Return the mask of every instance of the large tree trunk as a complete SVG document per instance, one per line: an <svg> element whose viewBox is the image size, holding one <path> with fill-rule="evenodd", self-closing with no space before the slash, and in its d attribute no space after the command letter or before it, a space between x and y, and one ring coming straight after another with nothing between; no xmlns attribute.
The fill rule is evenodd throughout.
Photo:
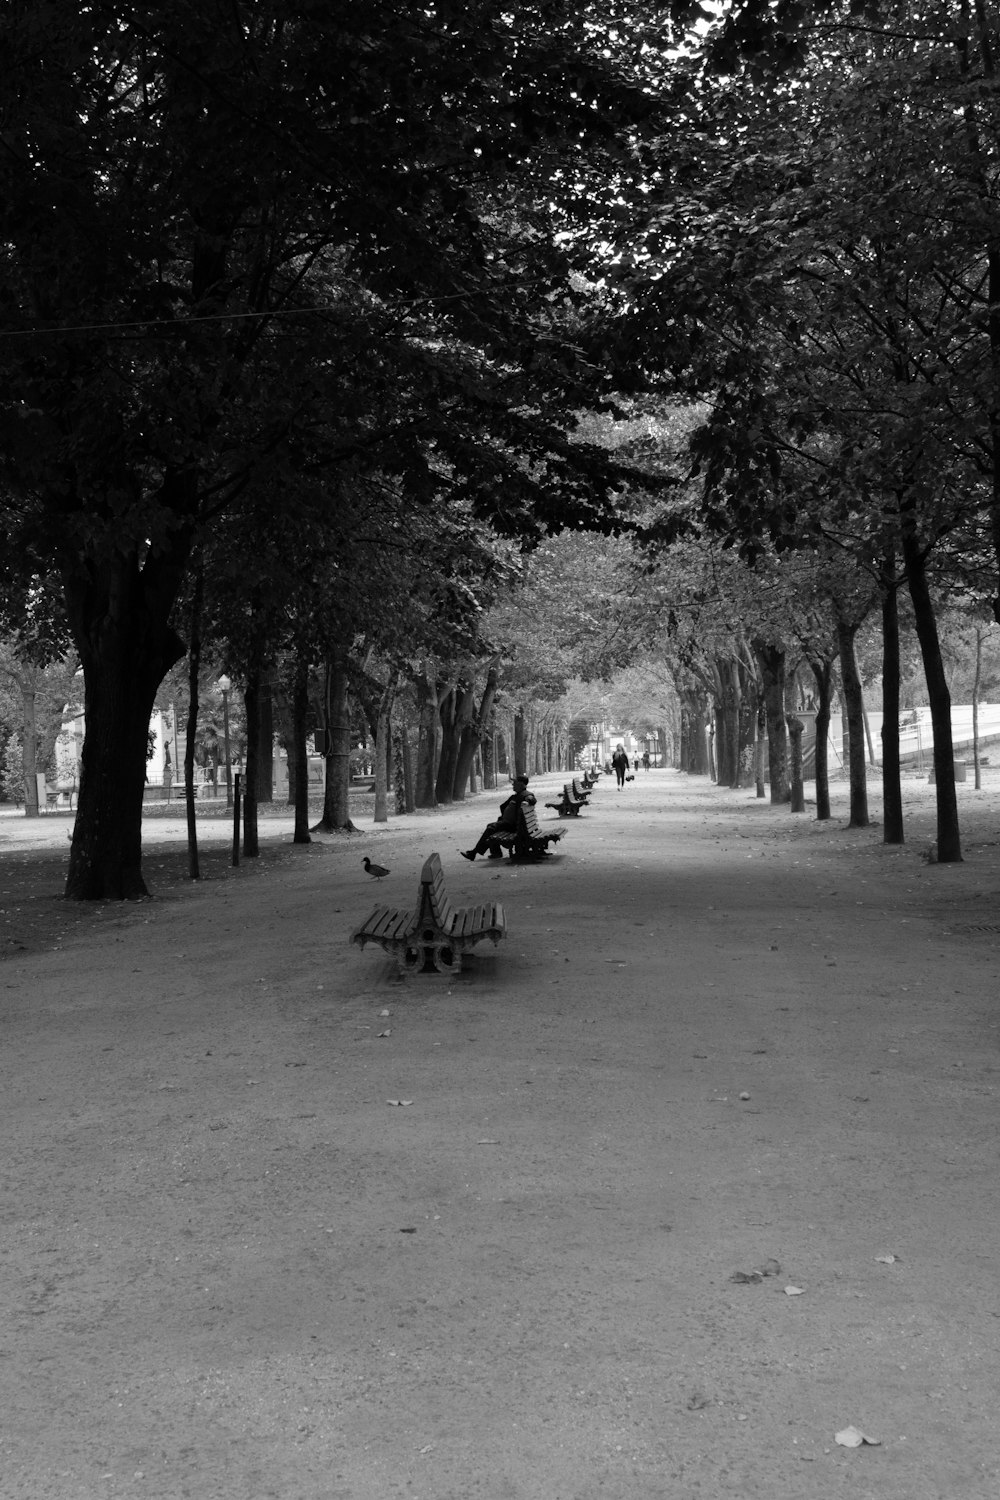
<svg viewBox="0 0 1000 1500"><path fill-rule="evenodd" d="M754 772L756 797L762 800L766 795L766 779L765 775L767 736L767 720L765 700L762 688L758 688L756 708L756 717L754 749Z"/></svg>
<svg viewBox="0 0 1000 1500"><path fill-rule="evenodd" d="M790 744L789 762L790 766L790 811L796 813L805 812L802 741L805 725L796 715L790 715L786 717Z"/></svg>
<svg viewBox="0 0 1000 1500"><path fill-rule="evenodd" d="M435 786L436 801L440 804L449 804L453 801L456 768L458 760L458 752L462 729L460 714L472 711L463 707L463 698L467 696L468 690L452 686L439 701L438 711L441 738L440 745L440 756Z"/></svg>
<svg viewBox="0 0 1000 1500"><path fill-rule="evenodd" d="M498 784L498 733L495 708L491 712L485 727L482 742L483 782L484 788L494 789Z"/></svg>
<svg viewBox="0 0 1000 1500"><path fill-rule="evenodd" d="M696 692L688 691L683 694L680 769L694 775L706 775L708 770L707 721L707 703Z"/></svg>
<svg viewBox="0 0 1000 1500"><path fill-rule="evenodd" d="M904 844L904 828L900 760L899 717L900 703L900 653L897 580L894 554L890 551L883 560L880 581L883 644L882 699L883 720L881 732L883 804L884 809L883 842L890 845Z"/></svg>
<svg viewBox="0 0 1000 1500"><path fill-rule="evenodd" d="M65 894L80 900L139 899L148 895L141 868L142 813L149 723L157 690L166 672L185 654L185 646L167 621L181 574L176 560L150 559L141 568L135 552L122 551L110 558L101 570L70 574L65 581L67 612L84 673L86 735L83 747L81 779ZM178 543L178 551L187 556L187 547Z"/></svg>
<svg viewBox="0 0 1000 1500"><path fill-rule="evenodd" d="M272 687L270 671L261 671L259 690L257 766L254 788L257 802L267 804L273 803L273 760L274 726Z"/></svg>
<svg viewBox="0 0 1000 1500"><path fill-rule="evenodd" d="M528 727L525 714L522 708L515 710L513 732L513 761L512 774L517 775L528 775Z"/></svg>
<svg viewBox="0 0 1000 1500"><path fill-rule="evenodd" d="M259 658L254 658L249 669L244 690L246 733L246 748L243 805L243 856L252 858L259 856L258 813L257 791L260 737L260 698L261 668Z"/></svg>
<svg viewBox="0 0 1000 1500"><path fill-rule="evenodd" d="M383 691L376 709L373 755L374 777L374 823L388 823L388 808L389 758L391 754L391 729L390 712L396 689L396 682L394 677Z"/></svg>
<svg viewBox="0 0 1000 1500"><path fill-rule="evenodd" d="M396 771L395 778L397 815L412 813L415 809L414 784L409 729L405 717L397 729L395 737L395 749Z"/></svg>
<svg viewBox="0 0 1000 1500"><path fill-rule="evenodd" d="M198 845L194 772L199 704L199 685L201 654L201 618L204 586L203 571L199 566L195 579L191 613L191 634L188 677L189 701L186 730L184 766L184 777L189 879L196 880L200 879L200 869Z"/></svg>
<svg viewBox="0 0 1000 1500"><path fill-rule="evenodd" d="M945 674L933 605L926 577L926 558L915 534L911 518L904 513L902 532L903 554L928 693L934 740L933 752L937 814L937 860L941 863L961 862L962 858L955 781L950 695Z"/></svg>
<svg viewBox="0 0 1000 1500"><path fill-rule="evenodd" d="M31 668L30 682L26 677L21 683L22 707L22 771L25 795L25 815L30 818L40 816L37 776L37 739L35 673Z"/></svg>
<svg viewBox="0 0 1000 1500"><path fill-rule="evenodd" d="M720 712L716 714L721 733L717 749L719 785L734 788L739 787L740 715L742 697L739 675L739 665L736 659L719 659L717 665L721 686Z"/></svg>
<svg viewBox="0 0 1000 1500"><path fill-rule="evenodd" d="M972 719L974 784L977 791L982 790L980 748L979 705L982 682L982 651L985 632L980 625L976 623L975 630L976 648L972 703Z"/></svg>
<svg viewBox="0 0 1000 1500"><path fill-rule="evenodd" d="M828 820L831 816L831 808L829 782L829 757L828 753L832 703L833 657L809 659L817 685L817 709L815 725L815 775L817 820Z"/></svg>
<svg viewBox="0 0 1000 1500"><path fill-rule="evenodd" d="M291 753L288 758L289 780L294 788L294 819L293 844L306 844L311 842L309 827L309 790L307 740L310 712L309 685L309 662L303 651L296 658L294 670L292 716L292 736Z"/></svg>
<svg viewBox="0 0 1000 1500"><path fill-rule="evenodd" d="M356 831L349 815L350 757L350 719L348 690L347 651L339 646L331 652L327 667L326 702L327 751L323 814L315 829L322 831Z"/></svg>
<svg viewBox="0 0 1000 1500"><path fill-rule="evenodd" d="M865 827L869 825L867 790L867 779L862 687L857 667L854 642L857 626L844 618L837 612L837 629L845 712L848 726L848 754L850 797L849 827Z"/></svg>
<svg viewBox="0 0 1000 1500"><path fill-rule="evenodd" d="M463 726L454 775L454 796L456 800L464 799L466 787L470 780L476 754L484 738L487 726L491 721L499 680L499 660L495 658L490 662L478 710L474 710ZM473 692L470 688L470 702Z"/></svg>
<svg viewBox="0 0 1000 1500"><path fill-rule="evenodd" d="M754 642L754 649L760 668L766 717L770 792L771 805L788 803L792 796L789 782L787 732L785 712L785 668L786 654L784 648L771 642L761 640Z"/></svg>
<svg viewBox="0 0 1000 1500"><path fill-rule="evenodd" d="M751 665L741 659L737 664L740 703L738 715L738 737L735 781L734 786L738 788L747 785L749 777L754 773L753 759L756 721L756 700L757 686L755 673Z"/></svg>
<svg viewBox="0 0 1000 1500"><path fill-rule="evenodd" d="M433 808L436 804L435 786L437 765L438 717L438 701L436 683L429 673L424 672L415 678L414 682L418 711L418 735L415 804L417 808Z"/></svg>

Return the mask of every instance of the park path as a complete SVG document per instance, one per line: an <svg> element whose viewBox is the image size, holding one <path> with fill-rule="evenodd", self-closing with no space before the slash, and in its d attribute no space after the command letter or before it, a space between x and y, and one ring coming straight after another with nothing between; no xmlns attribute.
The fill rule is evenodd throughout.
<svg viewBox="0 0 1000 1500"><path fill-rule="evenodd" d="M1000 1488L996 1427L1000 1324L996 1254L1000 787L967 800L966 864L935 868L918 857L930 830L927 788L908 786L913 844L886 850L877 831L822 824L670 772L650 773L619 793L608 778L545 866L468 865L456 856L489 815L493 798L267 857L192 889L167 883L155 903L90 911L59 929L51 947L0 964L6 1145L0 1495L35 1500L194 1496L194 1500L598 1500L739 1496L746 1500L992 1500ZM439 849L454 901L501 897L510 935L498 951L480 949L462 977L396 980L385 956L346 942L375 897L360 865L366 852L392 868L378 899L408 904L423 857ZM834 1435L854 1424L880 1443L843 1448ZM155 870L163 833L146 837Z"/></svg>

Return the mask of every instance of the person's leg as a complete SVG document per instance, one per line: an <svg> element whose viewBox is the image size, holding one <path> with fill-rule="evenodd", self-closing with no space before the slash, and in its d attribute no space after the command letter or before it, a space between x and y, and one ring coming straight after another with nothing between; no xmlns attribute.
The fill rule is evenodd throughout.
<svg viewBox="0 0 1000 1500"><path fill-rule="evenodd" d="M464 857L473 861L477 855L485 854L492 844L497 827L497 824L489 824L474 847L467 851L460 851Z"/></svg>

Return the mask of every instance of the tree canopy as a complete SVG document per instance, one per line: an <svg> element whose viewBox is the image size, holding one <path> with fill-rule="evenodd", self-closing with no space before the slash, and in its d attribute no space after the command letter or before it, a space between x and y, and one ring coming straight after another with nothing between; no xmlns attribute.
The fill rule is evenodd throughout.
<svg viewBox="0 0 1000 1500"><path fill-rule="evenodd" d="M1000 599L1000 144L996 16L956 0L736 0L726 5L431 0L416 10L383 0L45 4L13 0L0 24L0 625L37 662L80 654L88 731L67 892L80 897L143 895L140 835L146 728L159 683L201 630L216 657L250 684L265 647L312 661L362 651L441 694L469 693L478 670L507 701L557 701L572 677L627 668L654 614L679 671L716 681L778 647L768 604L783 553L803 553L801 571L856 572L835 597L908 586L946 767L947 683L935 614L941 599ZM718 617L681 664L679 645L705 558L746 603L747 629ZM541 628L518 632L527 589ZM721 562L715 543L740 552L749 572ZM466 750L482 729L466 700ZM581 533L616 539L601 551Z"/></svg>

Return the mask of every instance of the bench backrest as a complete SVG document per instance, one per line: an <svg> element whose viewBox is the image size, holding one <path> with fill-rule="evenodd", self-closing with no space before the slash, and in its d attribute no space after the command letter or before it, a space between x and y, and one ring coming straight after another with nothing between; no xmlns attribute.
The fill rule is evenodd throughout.
<svg viewBox="0 0 1000 1500"><path fill-rule="evenodd" d="M420 903L417 920L417 927L429 923L437 927L445 927L450 919L452 909L444 887L443 869L439 853L432 853L425 862L422 868L420 880Z"/></svg>
<svg viewBox="0 0 1000 1500"><path fill-rule="evenodd" d="M572 805L582 800L577 796L573 787L571 784L564 784L563 793L565 800Z"/></svg>
<svg viewBox="0 0 1000 1500"><path fill-rule="evenodd" d="M520 809L526 831L530 837L534 838L542 836L536 810L534 805L522 804Z"/></svg>

